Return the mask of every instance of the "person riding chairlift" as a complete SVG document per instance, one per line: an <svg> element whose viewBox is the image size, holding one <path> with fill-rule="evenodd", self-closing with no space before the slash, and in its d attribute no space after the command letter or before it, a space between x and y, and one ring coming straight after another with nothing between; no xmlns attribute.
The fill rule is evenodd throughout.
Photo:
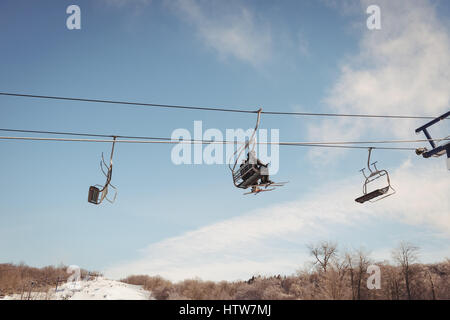
<svg viewBox="0 0 450 320"><path fill-rule="evenodd" d="M268 164L263 163L256 157L256 153L252 150L253 151L249 151L247 155L247 159L241 164L241 170L246 170L242 168L249 164L253 167L252 168L256 169L261 177L260 179L260 183L257 182L257 184L268 184L273 183L270 179L269 181ZM241 177L244 181L251 177L252 173L249 169L248 172Z"/></svg>

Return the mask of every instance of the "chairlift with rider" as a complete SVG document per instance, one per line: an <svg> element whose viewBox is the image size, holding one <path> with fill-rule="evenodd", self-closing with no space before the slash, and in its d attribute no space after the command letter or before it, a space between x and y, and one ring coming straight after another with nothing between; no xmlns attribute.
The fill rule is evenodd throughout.
<svg viewBox="0 0 450 320"><path fill-rule="evenodd" d="M233 184L238 188L246 189L251 188L251 192L244 193L244 195L251 194L257 194L260 192L271 191L275 189L275 187L282 186L287 182L275 183L269 179L269 170L268 168L269 164L264 164L257 158L255 150L256 142L256 133L259 127L262 109L257 110L257 122L255 127L249 140L239 147L233 155L233 161L230 161L229 167L232 173ZM241 160L241 157L245 150L247 153L246 159ZM243 162L238 166L239 161ZM232 162L234 166L230 166Z"/></svg>

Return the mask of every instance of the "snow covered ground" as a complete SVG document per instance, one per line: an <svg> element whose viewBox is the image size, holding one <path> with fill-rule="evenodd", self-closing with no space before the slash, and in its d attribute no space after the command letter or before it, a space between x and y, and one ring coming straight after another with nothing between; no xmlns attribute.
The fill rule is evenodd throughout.
<svg viewBox="0 0 450 320"><path fill-rule="evenodd" d="M54 288L48 292L32 292L30 298L34 300L41 300L45 299L52 300L136 300L144 300L153 299L150 292L145 290L140 286L132 285L113 280L111 280L101 277L99 277L94 280L66 283L61 285L56 292ZM21 299L21 295L4 296L4 300L16 300ZM28 292L24 296L28 297Z"/></svg>

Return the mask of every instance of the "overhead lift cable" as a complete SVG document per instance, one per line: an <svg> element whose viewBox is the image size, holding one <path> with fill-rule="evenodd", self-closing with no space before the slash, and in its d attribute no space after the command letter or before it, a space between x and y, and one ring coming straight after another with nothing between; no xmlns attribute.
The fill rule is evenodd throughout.
<svg viewBox="0 0 450 320"><path fill-rule="evenodd" d="M278 145L282 146L327 147L341 148L358 149L369 149L367 148L386 150L402 150L415 151L417 148L397 147L385 147L363 146L350 146L340 142L320 143L312 142L314 143L306 142L256 142L256 144ZM231 141L219 140L215 141L205 140L173 140L166 138L167 140L116 140L116 143L153 144L230 144L245 144L245 142ZM0 136L0 140L14 140L37 141L51 141L74 142L88 142L111 143L111 140L101 139L82 139L58 138L36 137L22 137Z"/></svg>
<svg viewBox="0 0 450 320"><path fill-rule="evenodd" d="M208 107L192 106L178 105L162 104L115 100L99 99L95 99L75 97L49 96L47 95L36 95L21 93L0 92L1 96L8 96L30 98L41 99L67 101L71 101L95 103L100 103L146 107L182 109L209 111L243 113L251 113L255 114L259 112L254 110L256 108L249 110L232 108L218 107ZM274 115L308 116L327 117L344 117L367 118L415 119L433 119L436 117L430 116L393 115L354 114L328 113L296 112L270 111L262 111L261 114Z"/></svg>
<svg viewBox="0 0 450 320"><path fill-rule="evenodd" d="M175 140L171 138L163 137L134 136L122 135L113 135L89 133L69 132L34 130L12 129L0 128L0 131L7 132L29 133L36 134L44 134L68 136L100 137L107 138L113 138L145 140L154 140L171 141L177 143L180 141L203 143L209 143L216 142L229 144L235 142L230 141L198 140L194 139L184 140ZM296 142L260 142L256 141L256 144L268 144L291 145L327 145L366 144L385 144L429 142L429 139L416 139L414 140L391 140L359 141L346 141L310 142L306 141ZM450 137L446 137L444 138L433 139L433 141L439 142L449 140L450 142ZM104 141L96 141L99 142L105 142L110 140L106 140ZM123 139L117 142L125 142ZM76 139L68 141L77 141ZM2 137L6 139L9 137Z"/></svg>

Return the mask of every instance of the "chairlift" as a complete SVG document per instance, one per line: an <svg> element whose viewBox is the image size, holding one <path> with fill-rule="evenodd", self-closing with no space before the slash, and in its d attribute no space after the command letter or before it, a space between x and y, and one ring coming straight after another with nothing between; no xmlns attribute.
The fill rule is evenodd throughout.
<svg viewBox="0 0 450 320"><path fill-rule="evenodd" d="M244 195L251 194L257 194L264 191L272 191L278 186L282 186L287 182L275 183L269 179L269 172L268 168L269 164L264 164L257 158L254 150L256 145L256 133L259 127L262 109L258 110L256 126L249 140L240 146L233 155L234 161L230 161L229 167L232 173L233 184L238 188L245 189L251 188L251 192L244 193ZM241 157L245 150L247 153L247 159L243 160ZM243 162L238 166L239 161ZM232 162L234 166L230 166Z"/></svg>
<svg viewBox="0 0 450 320"><path fill-rule="evenodd" d="M98 185L90 186L88 196L88 202L94 204L98 205L102 203L104 199L111 203L115 201L117 194L116 187L111 184L113 163L112 158L113 160L114 146L115 148L116 136L113 137L112 149L111 151L109 165L106 162L102 152L102 158L100 162L100 167L102 172L106 178L106 181L104 185ZM108 189L109 187L113 188L115 192L114 196L112 200L107 197L108 193Z"/></svg>
<svg viewBox="0 0 450 320"><path fill-rule="evenodd" d="M376 166L376 162L370 163L371 152L373 148L369 148L368 151L367 169L369 170L370 174L366 175L365 171L366 167L360 170L363 174L365 178L365 181L363 187L363 195L354 200L357 202L362 203L367 201L371 202L375 202L385 198L392 195L397 192L395 190L391 185L389 175L386 170L379 170ZM387 185L381 188L368 192L368 185L377 179L385 177ZM371 167L372 164L373 170Z"/></svg>
<svg viewBox="0 0 450 320"><path fill-rule="evenodd" d="M422 130L429 142L433 150L429 150L425 147L416 149L416 154L421 155L425 158L435 157L439 157L447 153L447 167L450 171L450 142L447 140L444 144L437 146L427 129L431 126L437 123L442 120L443 120L450 116L450 110L448 112L438 117L424 125L420 127L415 130L416 134L420 133Z"/></svg>

